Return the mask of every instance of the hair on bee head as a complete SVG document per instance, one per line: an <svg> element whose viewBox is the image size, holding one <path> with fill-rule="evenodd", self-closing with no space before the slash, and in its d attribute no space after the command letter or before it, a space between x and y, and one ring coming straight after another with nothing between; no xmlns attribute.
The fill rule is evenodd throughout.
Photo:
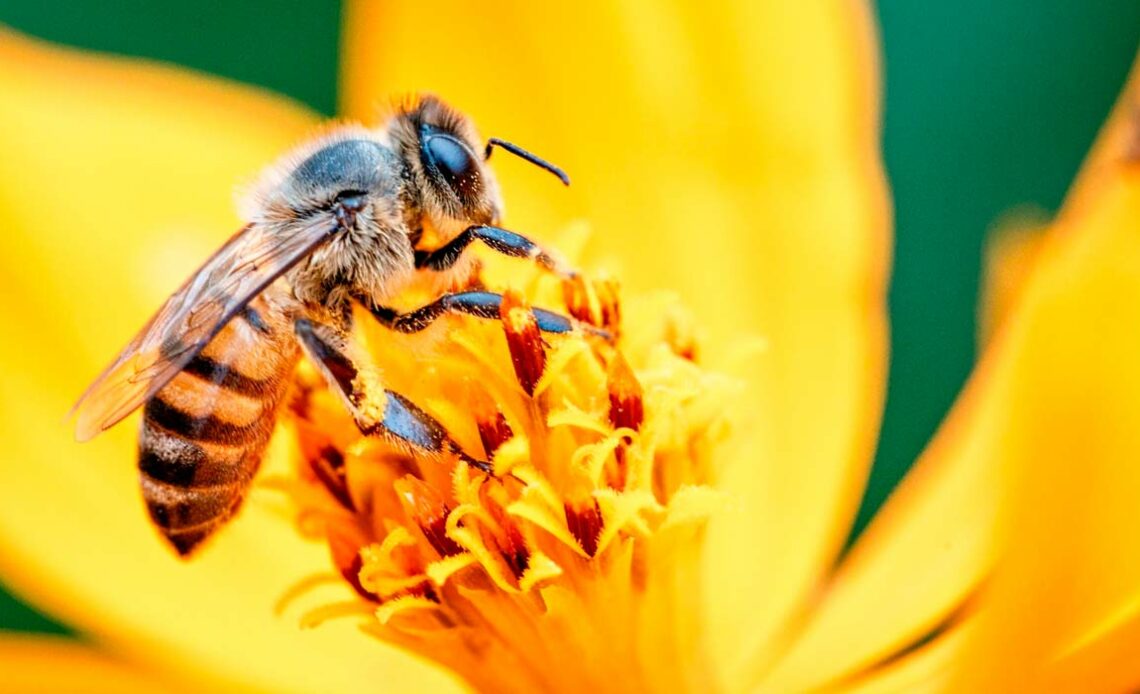
<svg viewBox="0 0 1140 694"><path fill-rule="evenodd" d="M490 158L493 148L497 146L545 170L551 173L561 180L564 185L570 186L570 180L568 176L562 169L524 149L510 142L497 138L489 138L485 150L485 160Z"/></svg>

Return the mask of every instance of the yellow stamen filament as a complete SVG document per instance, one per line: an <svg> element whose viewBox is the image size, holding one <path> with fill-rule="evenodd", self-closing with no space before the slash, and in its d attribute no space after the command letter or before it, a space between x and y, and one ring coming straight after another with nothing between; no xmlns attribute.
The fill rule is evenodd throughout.
<svg viewBox="0 0 1140 694"><path fill-rule="evenodd" d="M378 367L367 372L433 414L467 455L491 462L493 474L484 473L453 456L425 455L357 434L336 403L305 375L304 406L294 407L301 458L294 496L309 524L320 519L336 567L377 617L367 629L376 636L443 663L484 691L671 691L681 685L713 687L695 635L676 636L675 629L692 630L700 588L695 565L704 520L724 503L714 488L714 450L725 433L725 382L696 365L695 333L681 311L669 300L641 301L633 311L621 304L616 282L536 275L515 284L528 290L504 294L499 321L455 320L446 338L413 344L411 338L380 332L361 336ZM541 334L530 306L563 312L614 337L613 342L580 329L567 334ZM493 287L496 279L477 270L470 282ZM335 605L312 619L342 614L347 608Z"/></svg>

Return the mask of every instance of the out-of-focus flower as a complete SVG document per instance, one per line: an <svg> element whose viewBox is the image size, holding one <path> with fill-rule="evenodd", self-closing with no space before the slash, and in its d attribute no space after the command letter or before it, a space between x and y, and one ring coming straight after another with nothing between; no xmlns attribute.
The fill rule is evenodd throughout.
<svg viewBox="0 0 1140 694"><path fill-rule="evenodd" d="M1057 230L1016 284L986 358L937 438L852 551L839 557L872 456L885 387L886 347L885 288L889 254L888 198L878 154L878 70L867 7L838 1L814 3L728 3L716 7L638 3L427 8L408 3L352 3L345 16L344 114L367 120L386 95L429 87L471 114L484 132L519 140L574 172L576 185L564 194L512 161L497 163L513 227L540 234L585 216L594 231L582 265L609 266L629 294L673 288L703 326L701 367L730 374L742 385L732 407L747 415L714 453L720 504L685 558L651 570L685 576L685 611L655 627L686 656L668 665L689 679L650 684L749 690L909 691L945 687L1009 649L1010 617L1025 618L1012 587L1028 576L1056 576L1068 609L1091 588L1098 599L1062 630L1045 629L1010 661L1028 667L1054 661L1059 643L1080 654L1115 611L1134 582L1089 581L1068 560L1126 559L1099 535L1122 518L1081 501L1082 530L1065 529L1062 554L1042 551L994 578L995 560L1013 528L1042 544L1059 525L1057 517L999 513L1000 501L1014 496L1018 512L1056 501L1053 483L1073 481L1068 464L1093 472L1098 493L1111 487L1132 441L1127 416L1140 384L1132 383L1134 264L1140 256L1126 231L1136 184L1129 164L1101 156L1105 181L1085 183ZM59 51L4 33L0 38L0 219L5 229L1 254L0 433L6 444L0 491L0 573L26 597L95 636L108 649L186 682L288 691L439 690L459 684L454 673L361 634L351 619L300 631L292 603L280 616L276 603L306 577L330 569L327 550L298 536L278 493L261 489L225 534L190 564L177 563L153 536L134 491L133 430L122 426L83 448L72 444L59 418L87 380L154 308L237 223L221 192L312 129L313 116L268 95L148 64ZM377 593L391 565L381 543L358 576L365 591ZM353 596L346 582L317 585L296 601L313 607ZM528 683L498 652L483 683ZM287 474L288 445L281 444L267 462L267 474ZM747 336L762 336L764 351L733 351ZM1114 682L1135 682L1135 665L1113 669ZM432 494L404 479L410 498L432 500ZM1056 596L1042 588L1035 606ZM701 654L699 671L684 660Z"/></svg>

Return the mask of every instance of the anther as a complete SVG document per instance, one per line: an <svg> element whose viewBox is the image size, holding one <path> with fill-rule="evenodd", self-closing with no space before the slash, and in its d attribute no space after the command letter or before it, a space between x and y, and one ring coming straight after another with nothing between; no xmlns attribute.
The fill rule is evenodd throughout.
<svg viewBox="0 0 1140 694"><path fill-rule="evenodd" d="M516 579L520 579L530 565L530 550L521 532L498 502L485 493L481 493L483 504L499 527L499 532L490 533L491 539Z"/></svg>
<svg viewBox="0 0 1140 694"><path fill-rule="evenodd" d="M452 556L460 553L462 549L446 535L446 522L450 509L441 494L431 486L413 476L405 476L394 483L395 491L408 516L418 525L426 540L441 557Z"/></svg>
<svg viewBox="0 0 1140 694"><path fill-rule="evenodd" d="M497 409L488 416L481 416L477 418L477 427L486 455L490 457L505 443L512 438L513 432L502 412Z"/></svg>
<svg viewBox="0 0 1140 694"><path fill-rule="evenodd" d="M310 467L316 477L335 499L346 509L352 511L356 510L355 506L348 489L345 467L345 460L343 454L337 449L329 444L319 450L316 455L309 458Z"/></svg>
<svg viewBox="0 0 1140 694"><path fill-rule="evenodd" d="M523 303L520 296L516 292L510 291L504 294L500 307L500 314L517 380L528 395L533 395L536 386L544 371L546 358L545 349L537 323L533 314Z"/></svg>
<svg viewBox="0 0 1140 694"><path fill-rule="evenodd" d="M360 596L366 600L377 603L381 602L380 597L363 586L360 580L360 573L363 567L363 562L360 552L360 543L342 532L331 528L328 532L328 543L333 562L342 576Z"/></svg>
<svg viewBox="0 0 1140 694"><path fill-rule="evenodd" d="M592 558L596 553L600 536L604 522L596 501L592 499L585 502L576 504L569 502L564 503L564 510L568 528L586 554Z"/></svg>
<svg viewBox="0 0 1140 694"><path fill-rule="evenodd" d="M609 417L610 423L616 428L626 428L638 431L644 419L643 391L635 375L619 351L611 361L607 376L607 386L610 404Z"/></svg>
<svg viewBox="0 0 1140 694"><path fill-rule="evenodd" d="M622 428L639 431L644 418L643 392L639 382L620 352L615 355L610 364L607 376L607 388L610 402L609 417L610 422L617 430ZM625 438L613 452L617 464L616 471L609 476L609 484L612 488L621 489L625 487L628 475L627 450L630 441Z"/></svg>
<svg viewBox="0 0 1140 694"><path fill-rule="evenodd" d="M607 279L588 281L580 275L574 275L563 280L563 298L570 315L587 324L604 330L614 336L618 335L620 327L620 317L619 286L615 279Z"/></svg>

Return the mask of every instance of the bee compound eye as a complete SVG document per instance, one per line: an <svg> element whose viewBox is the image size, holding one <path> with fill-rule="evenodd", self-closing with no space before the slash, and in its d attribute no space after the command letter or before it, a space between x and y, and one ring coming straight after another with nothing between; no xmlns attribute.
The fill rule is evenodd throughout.
<svg viewBox="0 0 1140 694"><path fill-rule="evenodd" d="M429 134L424 138L422 148L425 161L429 167L437 170L450 187L462 197L466 197L474 192L477 181L477 170L475 162L467 148L452 136L445 134Z"/></svg>

